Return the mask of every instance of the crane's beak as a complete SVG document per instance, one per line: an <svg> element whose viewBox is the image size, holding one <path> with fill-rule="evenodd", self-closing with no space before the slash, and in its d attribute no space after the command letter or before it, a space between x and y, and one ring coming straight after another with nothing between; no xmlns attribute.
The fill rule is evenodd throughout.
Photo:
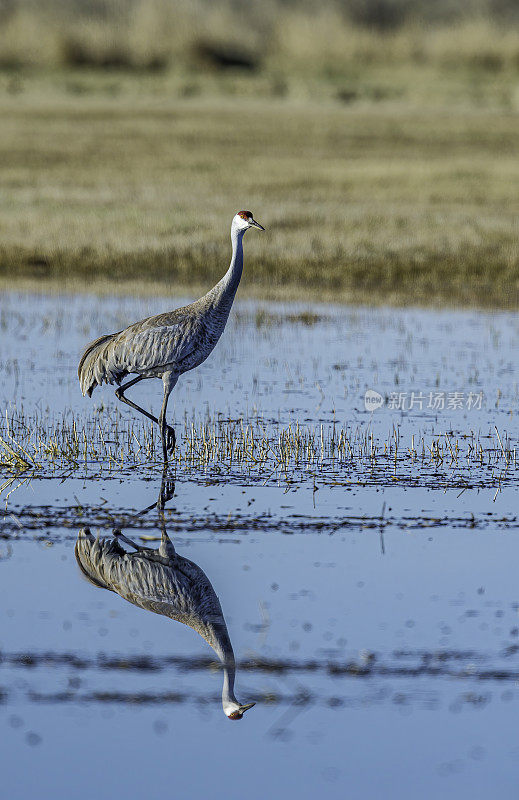
<svg viewBox="0 0 519 800"><path fill-rule="evenodd" d="M256 227L262 231L265 231L265 228L253 219L250 224L252 225L250 226Z"/></svg>
<svg viewBox="0 0 519 800"><path fill-rule="evenodd" d="M251 708L255 705L255 701L247 704L241 705L238 709L227 715L229 720L241 720L245 711L249 710Z"/></svg>

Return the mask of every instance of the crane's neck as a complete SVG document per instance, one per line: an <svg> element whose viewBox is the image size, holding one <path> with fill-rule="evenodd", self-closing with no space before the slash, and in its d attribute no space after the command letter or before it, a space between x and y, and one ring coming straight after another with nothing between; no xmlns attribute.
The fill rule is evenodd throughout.
<svg viewBox="0 0 519 800"><path fill-rule="evenodd" d="M223 663L223 672L224 674L222 692L222 705L225 713L236 710L239 704L234 695L235 670L234 656L231 664L227 663Z"/></svg>
<svg viewBox="0 0 519 800"><path fill-rule="evenodd" d="M243 267L243 246L242 242L243 238L244 230L239 230L233 224L231 231L232 255L230 265L226 273L217 286L220 290L222 300L233 301L242 275Z"/></svg>
<svg viewBox="0 0 519 800"><path fill-rule="evenodd" d="M224 713L229 714L238 709L240 705L234 694L234 687L236 668L234 654L230 640L226 629L215 630L216 635L211 645L222 665L223 671L222 702Z"/></svg>

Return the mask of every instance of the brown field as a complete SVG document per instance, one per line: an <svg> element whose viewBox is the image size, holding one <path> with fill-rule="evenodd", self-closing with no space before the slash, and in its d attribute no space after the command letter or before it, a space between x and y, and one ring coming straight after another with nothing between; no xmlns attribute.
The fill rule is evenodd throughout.
<svg viewBox="0 0 519 800"><path fill-rule="evenodd" d="M229 28L230 5L210 13L204 4L175 4L175 26L167 13L168 3L131 3L117 26L110 16L103 23L88 13L63 15L57 25L53 4L15 4L0 31L0 180L0 285L96 287L100 290L197 292L212 284L225 270L229 256L228 227L234 211L249 207L267 228L267 234L247 236L243 292L264 296L402 303L406 302L517 307L519 303L519 252L517 247L519 119L519 35L517 27L479 18L427 25L407 20L386 30L363 26L339 14L337 5L329 2L316 19L301 2L295 9L266 3L261 22L256 8L239 14ZM240 32L242 64L230 66L221 59L237 55L236 43L225 31Z"/></svg>

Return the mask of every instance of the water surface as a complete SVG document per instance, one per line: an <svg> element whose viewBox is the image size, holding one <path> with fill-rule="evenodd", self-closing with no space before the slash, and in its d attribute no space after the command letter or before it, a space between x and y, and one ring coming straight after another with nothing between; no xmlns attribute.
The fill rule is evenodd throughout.
<svg viewBox="0 0 519 800"><path fill-rule="evenodd" d="M514 461L494 467L444 463L423 468L404 453L413 436L446 436L453 442L472 435L498 449L495 428L511 454L516 444L518 322L513 314L237 304L223 338L205 365L180 379L169 404L171 419L243 418L273 425L343 426L384 441L396 432L404 444L398 468L363 469L361 464L266 474L239 466L175 471L175 491L164 512L167 530L180 554L201 565L219 596L238 663L235 694L256 704L237 725L224 718L220 698L222 677L212 650L191 628L139 608L81 579L73 554L77 531L85 525L105 536L117 525L146 546L158 546L160 527L156 509L138 513L155 502L161 482L160 462L104 471L91 467L25 473L4 489L0 533L0 567L5 600L1 624L2 773L6 796L154 797L168 787L179 796L273 796L461 797L516 797L519 751L515 736L519 672L518 528ZM112 386L98 389L90 401L80 396L75 370L84 341L167 307L171 301L8 295L2 296L0 316L0 408L51 421L73 415L79 421L116 412ZM136 401L156 409L162 393L158 380L135 387ZM381 408L367 412L363 398L369 388L384 397ZM445 408L427 406L443 392ZM121 421L131 420L134 411L121 407ZM469 394L482 399L469 406Z"/></svg>

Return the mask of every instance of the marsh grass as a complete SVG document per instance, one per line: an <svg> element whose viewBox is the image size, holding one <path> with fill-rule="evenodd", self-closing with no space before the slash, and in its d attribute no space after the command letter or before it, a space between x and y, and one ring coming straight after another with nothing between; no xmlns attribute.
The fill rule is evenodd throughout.
<svg viewBox="0 0 519 800"><path fill-rule="evenodd" d="M431 304L435 303L511 307L519 306L518 196L515 187L519 180L519 132L515 114L499 109L452 107L446 110L386 102L346 107L336 102L278 102L171 98L167 93L140 95L137 78L121 98L62 96L50 86L22 102L0 92L0 165L3 189L0 199L0 283L12 287L18 280L89 289L98 282L131 291L142 286L209 288L223 274L229 259L228 229L231 216L241 207L251 207L268 232L248 234L242 293L278 297Z"/></svg>
<svg viewBox="0 0 519 800"><path fill-rule="evenodd" d="M243 293L267 298L519 307L518 197L519 31L514 3L409 3L386 0L286 4L272 0L261 3L151 0L58 3L14 2L0 9L0 285L66 286L68 290L124 286L125 292L182 287L197 293L214 284L229 260L229 217L241 207L250 207L268 229L263 237L248 235Z"/></svg>
<svg viewBox="0 0 519 800"><path fill-rule="evenodd" d="M385 438L376 437L369 425L355 428L336 424L304 425L297 421L284 425L259 418L243 419L208 418L204 421L186 418L177 428L178 442L171 464L172 469L185 473L209 470L215 475L245 475L266 482L274 478L288 481L309 478L330 484L416 482L427 476L436 484L447 477L454 486L485 485L499 486L514 474L517 466L515 445L495 428L487 434L445 432L430 436L418 432L405 442L398 428L393 427ZM32 472L107 473L160 463L161 450L154 426L134 420L127 421L116 411L106 411L81 421L71 413L54 420L36 414L27 416L22 410L6 415L0 429L0 467L11 476Z"/></svg>

